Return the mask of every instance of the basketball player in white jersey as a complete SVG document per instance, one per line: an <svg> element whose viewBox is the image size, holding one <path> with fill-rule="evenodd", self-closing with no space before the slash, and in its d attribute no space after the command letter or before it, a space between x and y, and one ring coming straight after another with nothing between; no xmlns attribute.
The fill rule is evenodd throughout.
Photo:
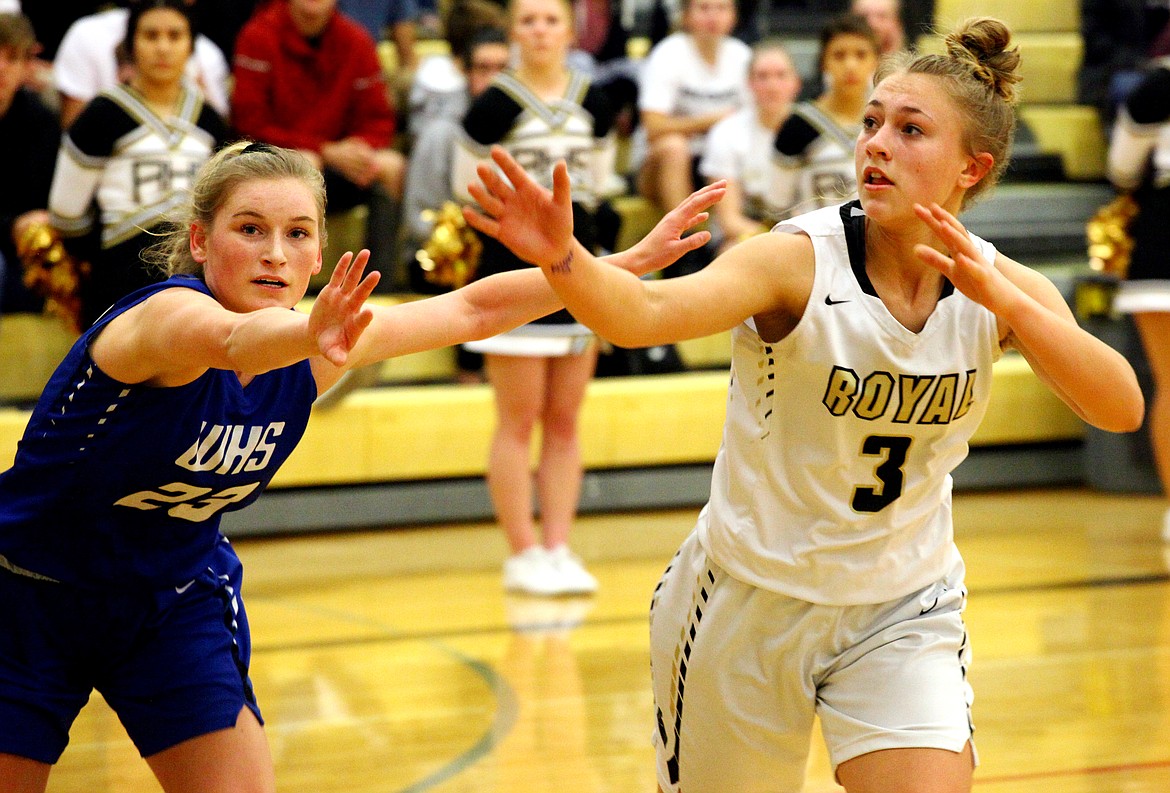
<svg viewBox="0 0 1170 793"><path fill-rule="evenodd" d="M997 180L1008 160L1019 58L1001 21L969 20L946 38L947 54L899 57L879 68L854 153L861 201L817 210L743 242L692 276L644 282L601 265L550 223L568 213L567 190L534 206L481 168L494 200L480 201L492 218L466 213L473 223L540 267L576 318L623 347L663 344L732 329L733 357L723 444L715 462L710 500L656 589L650 613L659 786L672 793L801 791L814 716L819 716L836 778L849 792L969 792L976 762L967 678L970 649L961 615L965 600L964 567L952 535L951 476L988 404L993 362L1008 348L1020 350L1040 377L1085 421L1109 431L1132 431L1140 426L1145 405L1133 370L1122 356L1080 328L1053 283L968 233L954 217Z"/></svg>

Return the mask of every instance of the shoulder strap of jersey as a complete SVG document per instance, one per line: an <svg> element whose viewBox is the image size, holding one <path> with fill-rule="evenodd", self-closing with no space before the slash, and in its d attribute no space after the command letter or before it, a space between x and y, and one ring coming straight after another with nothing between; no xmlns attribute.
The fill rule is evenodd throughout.
<svg viewBox="0 0 1170 793"><path fill-rule="evenodd" d="M867 219L859 200L851 200L839 206L839 213L844 229L851 268L864 293L873 296L877 296L877 292L867 273L866 262L865 232ZM945 276L940 299L947 297L954 293L954 286Z"/></svg>
<svg viewBox="0 0 1170 793"><path fill-rule="evenodd" d="M823 135L832 139L848 151L852 151L855 137L842 127L832 118L811 102L805 102L798 105L792 112L800 114L803 118Z"/></svg>
<svg viewBox="0 0 1170 793"><path fill-rule="evenodd" d="M551 128L555 129L563 125L570 115L569 108L551 106L540 98L530 89L522 83L510 72L505 71L498 74L492 84L508 95L520 106L522 110L539 118ZM590 83L589 76L575 70L570 72L570 79L561 102L579 106L587 93Z"/></svg>

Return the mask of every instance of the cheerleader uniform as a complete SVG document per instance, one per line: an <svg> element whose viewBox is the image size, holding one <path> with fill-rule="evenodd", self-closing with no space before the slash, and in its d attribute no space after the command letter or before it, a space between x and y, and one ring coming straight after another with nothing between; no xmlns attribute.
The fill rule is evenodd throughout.
<svg viewBox="0 0 1170 793"><path fill-rule="evenodd" d="M174 116L164 119L157 115L134 88L121 84L91 100L66 134L59 152L49 200L51 223L67 238L80 238L100 226L100 246L91 257L92 273L81 285L83 328L91 325L98 315L120 298L163 277L141 261L140 252L157 241L156 232L173 219L173 213L183 205L197 171L229 134L225 123L194 88L184 87Z"/></svg>
<svg viewBox="0 0 1170 793"><path fill-rule="evenodd" d="M488 89L474 101L463 122L463 134L456 148L452 187L455 195L468 202L467 184L476 181L475 164L489 156L489 145L498 143L509 152L532 177L551 190L553 165L562 158L568 165L573 195L574 236L587 250L596 248L597 233L594 215L614 171L615 147L611 132L615 115L603 92L590 84L587 75L572 71L564 95L552 101L542 100L507 70L499 74ZM583 352L593 335L564 309L502 335L463 346L475 352L511 355L554 356ZM492 237L480 235L484 246L476 277L531 267Z"/></svg>
<svg viewBox="0 0 1170 793"><path fill-rule="evenodd" d="M1132 191L1140 210L1129 228L1134 245L1126 278L1116 297L1115 308L1124 313L1159 312L1170 311L1170 262L1166 259L1170 246L1170 142L1170 59L1160 59L1129 97L1121 109L1113 129L1109 150L1109 177L1118 188Z"/></svg>
<svg viewBox="0 0 1170 793"><path fill-rule="evenodd" d="M802 102L797 104L776 135L775 146L778 164L786 179L792 182L790 193L792 203L784 214L789 217L854 198L858 195L854 159L854 145L860 130L860 124L845 128L811 102Z"/></svg>

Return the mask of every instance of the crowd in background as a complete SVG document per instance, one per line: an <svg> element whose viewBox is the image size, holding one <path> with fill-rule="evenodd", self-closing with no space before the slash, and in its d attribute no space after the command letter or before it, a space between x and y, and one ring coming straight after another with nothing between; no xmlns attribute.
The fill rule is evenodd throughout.
<svg viewBox="0 0 1170 793"><path fill-rule="evenodd" d="M432 292L450 287L431 282L415 257L434 232L434 216L447 201L470 202L465 187L493 144L502 145L537 179L550 187L553 162L567 160L573 187L576 236L589 249L602 254L616 248L622 220L613 200L637 194L664 213L705 183L727 180L727 198L712 212L712 242L678 269L701 267L715 255L795 214L856 196L852 144L880 57L905 48L931 26L931 4L891 0L834 0L762 4L724 0L447 0L199 0L73 0L48 4L0 0L0 143L9 189L0 192L0 312L38 311L45 296L24 282L20 250L31 229L49 229L85 267L78 282L78 329L87 327L119 297L163 277L142 259L183 200L199 167L221 146L242 138L299 150L324 174L331 218L363 206L364 240L386 291ZM564 550L582 475L575 419L599 355L593 336L565 312L460 353L460 367L468 380L486 379L495 389L499 422L488 467L493 501L513 547L513 570L505 569L505 585L539 594L593 591L597 583ZM1085 2L1085 81L1106 122L1142 78L1141 66L1166 51L1166 9L1148 3L1122 32ZM480 274L527 266L495 241L481 235ZM543 428L541 462L530 480L527 449L536 424ZM1164 124L1165 114L1133 107L1122 120ZM532 526L534 495L545 521L543 543ZM442 38L446 46L419 51L421 38ZM1111 47L1111 35L1136 46ZM1128 185L1141 174L1119 176Z"/></svg>
<svg viewBox="0 0 1170 793"><path fill-rule="evenodd" d="M0 306L4 312L39 310L40 297L24 286L16 243L30 224L47 222L89 269L80 287L81 327L89 325L117 296L156 276L142 268L138 255L186 189L198 163L230 140L245 138L301 150L326 176L331 216L360 205L370 207L365 236L387 291L433 291L414 259L432 230L423 213L455 198L468 170L455 168L458 150L482 158L487 142L509 143L520 129L468 130L464 120L486 89L520 69L514 3L509 7L491 0L453 0L440 8L433 0L173 0L166 2L76 0L47 4L0 0L4 78L0 122L10 172L22 189L3 196L0 254L7 269L0 290ZM798 98L820 102L826 63L803 75L785 40L806 31L778 29L759 11L738 12L733 0L558 0L570 23L565 55L558 68L578 76L574 89L591 98L581 117L597 120L599 155L590 165L589 214L598 250L615 246L620 220L610 201L620 195L642 194L664 212L704 182L724 177L734 183L733 197L715 222L717 245L765 227L810 198L797 196L795 169L818 157L771 156L771 138ZM897 0L855 0L884 50L904 42L902 13ZM563 125L555 118L539 154L527 163L547 169L564 148ZM173 30L126 30L152 10L169 12ZM849 9L843 0L809 12L823 23ZM183 63L178 73L143 76L167 59ZM517 126L540 112L519 103ZM419 39L441 37L447 46L419 48ZM741 128L766 145L745 146ZM576 172L573 181L579 191L586 171ZM646 54L631 40L652 44Z"/></svg>

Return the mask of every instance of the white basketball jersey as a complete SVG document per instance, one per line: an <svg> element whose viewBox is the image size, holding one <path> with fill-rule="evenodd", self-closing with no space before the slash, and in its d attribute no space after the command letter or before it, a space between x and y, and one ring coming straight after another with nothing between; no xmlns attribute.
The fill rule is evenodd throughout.
<svg viewBox="0 0 1170 793"><path fill-rule="evenodd" d="M805 214L777 226L776 231L803 232L811 238L815 254L815 276L807 307L793 332L775 344L762 341L750 320L734 329L731 377L723 441L714 466L711 497L699 518L699 538L715 562L741 581L807 601L833 605L873 604L898 598L938 580L959 561L951 521L951 471L968 455L968 441L984 415L991 387L992 365L1000 353L995 316L948 284L924 328L916 334L899 323L877 296L864 271L864 215L857 201ZM990 244L973 237L984 256L993 261L996 252Z"/></svg>

